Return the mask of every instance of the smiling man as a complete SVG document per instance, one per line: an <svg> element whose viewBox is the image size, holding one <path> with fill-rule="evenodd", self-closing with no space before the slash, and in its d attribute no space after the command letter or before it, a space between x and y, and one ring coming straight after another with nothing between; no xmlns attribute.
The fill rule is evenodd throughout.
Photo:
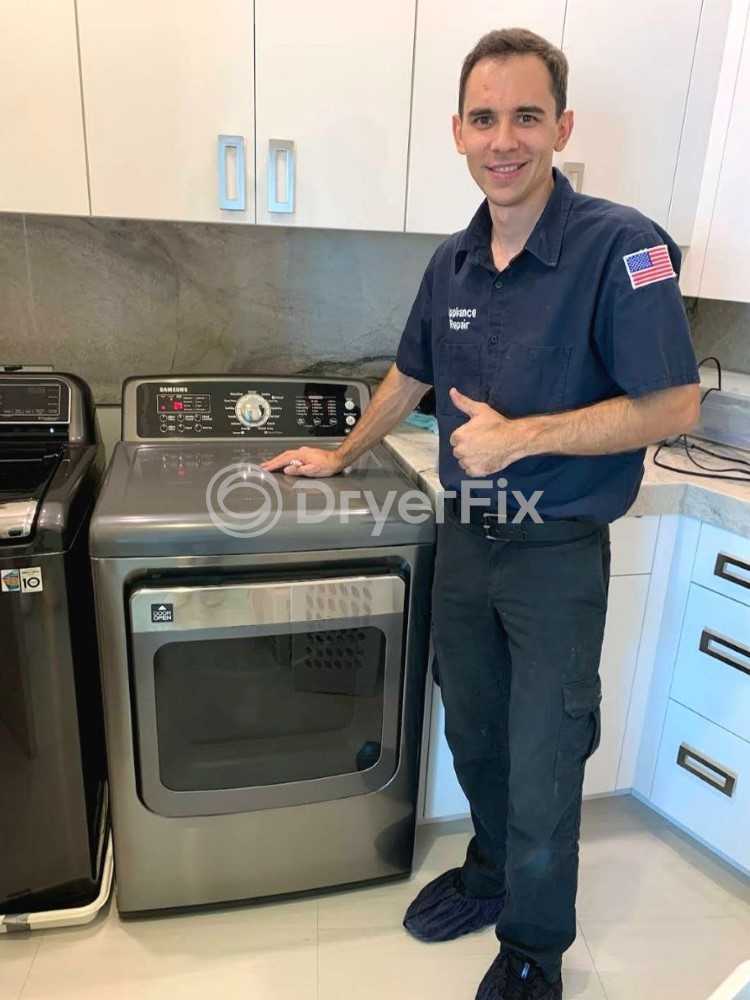
<svg viewBox="0 0 750 1000"><path fill-rule="evenodd" d="M446 872L423 889L408 909L403 924L419 940L441 942L494 924L502 947L478 988L477 1000L560 1000L562 955L574 940L582 788L585 764L599 744L601 687L599 669L609 582L609 522L627 512L642 479L645 444L688 430L699 417L698 373L677 281L680 251L664 230L632 208L576 193L552 164L553 152L563 151L574 125L573 111L566 110L567 62L561 51L528 30L510 28L484 36L463 63L453 137L485 199L466 229L443 242L430 261L402 337L394 364L354 433L334 452L306 447L285 452L265 465L292 475L335 475L384 436L433 384L436 390L442 485L458 494L468 483L477 506L463 512L459 501L447 502L445 523L439 525L433 597L434 668L445 706L446 732L457 775L470 804L475 832L462 867ZM541 519L523 517L531 507Z"/></svg>

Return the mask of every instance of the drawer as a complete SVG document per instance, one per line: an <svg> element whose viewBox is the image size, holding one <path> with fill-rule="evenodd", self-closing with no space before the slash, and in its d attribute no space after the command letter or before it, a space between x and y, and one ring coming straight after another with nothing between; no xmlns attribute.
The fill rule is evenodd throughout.
<svg viewBox="0 0 750 1000"><path fill-rule="evenodd" d="M610 528L611 550L612 559L611 566L611 576L636 574L650 574L659 525L659 517L654 515L637 517L622 517L611 523Z"/></svg>
<svg viewBox="0 0 750 1000"><path fill-rule="evenodd" d="M750 612L745 606L691 583L680 640L670 696L739 736L750 741Z"/></svg>
<svg viewBox="0 0 750 1000"><path fill-rule="evenodd" d="M710 589L750 606L750 539L707 524L702 524L693 572L692 579Z"/></svg>
<svg viewBox="0 0 750 1000"><path fill-rule="evenodd" d="M729 733L679 704L669 700L651 798L655 806L746 869L750 869L750 838L747 831L750 824L750 744Z"/></svg>

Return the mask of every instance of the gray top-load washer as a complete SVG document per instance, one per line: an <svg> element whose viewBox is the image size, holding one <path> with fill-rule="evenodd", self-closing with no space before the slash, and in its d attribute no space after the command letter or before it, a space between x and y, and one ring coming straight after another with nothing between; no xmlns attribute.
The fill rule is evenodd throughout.
<svg viewBox="0 0 750 1000"><path fill-rule="evenodd" d="M370 450L339 476L315 480L262 471L259 464L281 450L304 444L334 448L356 426L370 399L367 385L357 381L246 376L171 376L129 379L123 388L123 441L116 445L92 522L91 545L100 635L119 908L124 913L268 896L409 874L413 848L434 539L433 512L382 445Z"/></svg>

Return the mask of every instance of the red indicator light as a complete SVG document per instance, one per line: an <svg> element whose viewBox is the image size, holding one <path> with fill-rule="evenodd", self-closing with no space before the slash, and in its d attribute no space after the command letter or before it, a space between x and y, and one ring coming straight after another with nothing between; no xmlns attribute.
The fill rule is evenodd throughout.
<svg viewBox="0 0 750 1000"><path fill-rule="evenodd" d="M173 411L180 411L184 409L184 403L179 400L173 400Z"/></svg>

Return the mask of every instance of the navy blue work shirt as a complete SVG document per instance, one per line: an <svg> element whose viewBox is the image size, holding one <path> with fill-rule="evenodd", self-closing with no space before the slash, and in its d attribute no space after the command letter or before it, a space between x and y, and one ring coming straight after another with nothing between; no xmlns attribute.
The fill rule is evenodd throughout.
<svg viewBox="0 0 750 1000"><path fill-rule="evenodd" d="M490 250L491 217L485 200L467 228L441 243L428 265L397 351L396 365L402 373L435 386L440 445L439 474L444 489L460 491L462 482L472 483L453 455L449 440L453 431L470 418L454 406L447 392L451 386L511 418L575 409L622 395L637 397L661 389L700 381L677 276L637 284L639 271L656 278L665 270L648 271L648 257L624 259L630 254L665 245L675 273L679 275L681 252L666 232L636 209L574 192L566 177L553 168L554 189L522 252L500 273L494 266ZM624 514L635 499L643 474L644 448L612 455L574 456L551 454L522 458L491 477L492 490L471 489L472 497L486 497L495 508L498 488L506 491L508 518L518 506L511 493L517 489L529 501L536 490L544 491L535 508L543 518L584 518L605 524ZM659 252L651 260L658 269Z"/></svg>

